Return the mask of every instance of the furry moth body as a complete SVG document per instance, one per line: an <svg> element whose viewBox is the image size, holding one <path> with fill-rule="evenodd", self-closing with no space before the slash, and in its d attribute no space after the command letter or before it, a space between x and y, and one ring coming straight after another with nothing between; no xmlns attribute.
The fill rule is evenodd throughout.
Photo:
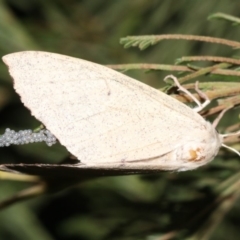
<svg viewBox="0 0 240 240"><path fill-rule="evenodd" d="M9 72L14 81L14 87L24 105L29 108L33 116L42 122L68 151L79 159L81 163L91 167L106 166L106 168L116 168L154 170L158 169L183 171L197 168L211 161L218 152L223 140L222 135L218 134L213 126L190 108L177 100L151 87L111 69L95 63L67 56L52 53L35 51L24 51L3 56L3 60L9 68Z"/></svg>

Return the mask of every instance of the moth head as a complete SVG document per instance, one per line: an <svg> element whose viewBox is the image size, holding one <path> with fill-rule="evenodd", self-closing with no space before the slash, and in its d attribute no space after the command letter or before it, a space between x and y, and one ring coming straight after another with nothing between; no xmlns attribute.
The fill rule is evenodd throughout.
<svg viewBox="0 0 240 240"><path fill-rule="evenodd" d="M177 157L183 161L182 166L177 170L180 171L184 171L194 169L206 164L214 159L215 156L217 155L220 148L222 144L223 140L222 136L218 133L212 125L211 123L207 122L206 121L205 130L206 130L203 138L201 137L197 137L193 140L188 141L177 150Z"/></svg>

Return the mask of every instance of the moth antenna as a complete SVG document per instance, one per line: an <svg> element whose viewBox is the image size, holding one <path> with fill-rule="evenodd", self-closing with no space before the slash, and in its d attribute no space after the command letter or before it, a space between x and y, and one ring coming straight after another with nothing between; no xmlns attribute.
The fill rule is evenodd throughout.
<svg viewBox="0 0 240 240"><path fill-rule="evenodd" d="M232 108L232 107L233 106L229 107L220 112L220 113L217 117L217 119L216 117L212 124L214 128L216 128L218 124L224 115L228 110ZM222 136L224 137L224 133Z"/></svg>
<svg viewBox="0 0 240 240"><path fill-rule="evenodd" d="M234 152L239 156L240 156L239 150L238 152L237 150L222 143L222 147L226 148Z"/></svg>
<svg viewBox="0 0 240 240"><path fill-rule="evenodd" d="M191 98L191 99L199 106L192 109L196 112L202 111L201 110L204 108L210 103L210 100L206 94L199 89L198 84L198 80L195 84L195 90L199 95L202 98L206 100L202 103L195 97L192 93L182 86L181 85L176 77L172 75L169 75L164 78L164 82L167 78L171 78L174 82L178 88L178 90L183 92Z"/></svg>

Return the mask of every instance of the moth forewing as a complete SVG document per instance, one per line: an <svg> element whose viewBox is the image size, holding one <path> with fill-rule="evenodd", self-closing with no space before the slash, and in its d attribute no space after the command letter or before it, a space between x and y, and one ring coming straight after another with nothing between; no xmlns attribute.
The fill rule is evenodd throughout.
<svg viewBox="0 0 240 240"><path fill-rule="evenodd" d="M184 170L192 169L204 164L212 159L219 148L219 138L214 129L197 113L187 106L171 97L147 85L111 69L98 64L79 59L57 54L45 52L26 51L7 55L3 57L3 61L8 65L10 73L14 81L14 87L26 107L30 109L31 113L46 126L67 149L83 163L89 165L102 165L136 169L140 167L145 169Z"/></svg>

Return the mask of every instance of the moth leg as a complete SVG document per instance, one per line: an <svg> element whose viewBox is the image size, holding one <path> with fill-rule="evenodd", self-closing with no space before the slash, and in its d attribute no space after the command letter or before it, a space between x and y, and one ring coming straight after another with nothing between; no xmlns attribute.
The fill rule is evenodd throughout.
<svg viewBox="0 0 240 240"><path fill-rule="evenodd" d="M201 103L192 93L182 86L181 85L176 77L172 75L169 75L164 78L165 81L167 78L171 78L174 82L178 88L178 91L182 91L183 92L191 98L198 106L192 109L197 112L199 112L200 111L207 106L210 102L210 100L207 95L198 88L198 80L195 84L195 90L199 95L201 98L205 99L204 103Z"/></svg>
<svg viewBox="0 0 240 240"><path fill-rule="evenodd" d="M207 106L211 102L207 95L202 91L200 90L198 86L199 82L200 81L196 81L195 86L195 90L202 99L204 99L206 100L202 103L200 103L200 106L196 108L194 108L194 111L198 112L200 111Z"/></svg>
<svg viewBox="0 0 240 240"><path fill-rule="evenodd" d="M238 136L240 135L240 131L238 131L234 132L225 134L220 134L220 135L223 140L228 137L234 136ZM227 145L223 143L222 144L221 143L222 147L226 148L234 152L239 156L240 156L239 150L238 152L235 148L234 148ZM224 111L221 111L225 113L226 111L222 110ZM228 110L227 108L226 110Z"/></svg>
<svg viewBox="0 0 240 240"><path fill-rule="evenodd" d="M234 106L231 106L227 108L221 111L221 112L217 117L212 124L213 127L216 128L219 122L227 111L233 107ZM237 132L233 132L225 134L220 134L220 135L222 139L222 142L225 138L233 136L238 136L240 135L240 131L235 131ZM240 156L240 153L235 149L223 143L221 145L226 148L234 152L239 156Z"/></svg>

